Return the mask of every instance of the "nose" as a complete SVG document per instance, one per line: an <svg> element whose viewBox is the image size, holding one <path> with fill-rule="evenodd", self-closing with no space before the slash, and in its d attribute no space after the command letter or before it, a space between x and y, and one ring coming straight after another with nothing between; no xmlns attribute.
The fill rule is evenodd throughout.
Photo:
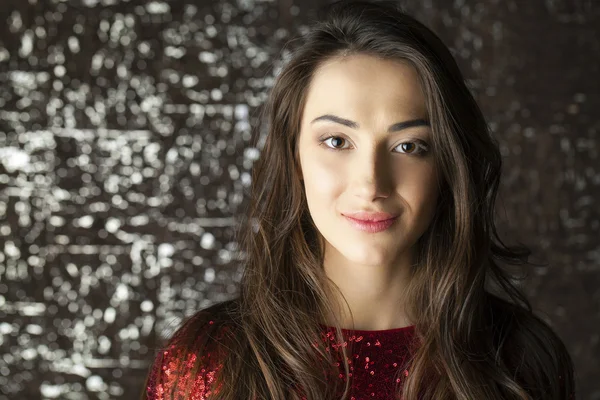
<svg viewBox="0 0 600 400"><path fill-rule="evenodd" d="M373 149L372 151L361 154L357 154L352 173L354 178L352 181L352 190L355 196L367 201L380 197L388 198L393 190L393 180L389 158L384 155L379 154L379 150Z"/></svg>

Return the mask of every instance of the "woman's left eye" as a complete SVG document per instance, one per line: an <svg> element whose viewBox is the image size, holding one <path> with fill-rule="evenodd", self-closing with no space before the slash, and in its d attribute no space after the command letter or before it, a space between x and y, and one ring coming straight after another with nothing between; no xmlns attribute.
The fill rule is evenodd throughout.
<svg viewBox="0 0 600 400"><path fill-rule="evenodd" d="M415 140L403 142L399 144L396 148L407 145L413 145L409 147L414 150L404 150L403 154L416 155L423 155L429 151L429 145L425 142L419 139L415 139ZM346 139L342 137L333 135L320 140L321 144L331 139L339 139L345 141ZM325 147L330 150L337 151L347 150L348 149L331 147L328 145ZM415 153L415 148L418 148Z"/></svg>

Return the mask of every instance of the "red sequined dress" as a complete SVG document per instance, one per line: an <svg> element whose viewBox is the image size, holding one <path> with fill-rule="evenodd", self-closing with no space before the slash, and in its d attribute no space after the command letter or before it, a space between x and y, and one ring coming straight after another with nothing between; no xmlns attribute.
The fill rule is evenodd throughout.
<svg viewBox="0 0 600 400"><path fill-rule="evenodd" d="M348 363L352 375L350 396L351 400L375 399L384 400L394 400L395 386L402 385L402 381L409 372L405 369L400 370L409 355L414 335L414 326L385 330L356 330L342 329L343 334L346 341L341 343L336 340L334 328L322 324L322 337L326 351L347 345L349 341L353 342L352 356ZM163 400L165 394L170 392L177 378L174 368L174 361L181 356L174 353L174 348L168 348L158 353L151 370L146 389L148 400ZM212 363L209 354L205 358L206 365L212 365L195 377L191 400L204 400L214 390L218 391L219 387L214 387L215 374L219 368L218 363ZM336 363L339 367L340 374L333 379L344 379L344 368L342 363ZM192 354L187 356L190 366L194 361L196 356ZM189 377L185 377L178 382L185 382Z"/></svg>

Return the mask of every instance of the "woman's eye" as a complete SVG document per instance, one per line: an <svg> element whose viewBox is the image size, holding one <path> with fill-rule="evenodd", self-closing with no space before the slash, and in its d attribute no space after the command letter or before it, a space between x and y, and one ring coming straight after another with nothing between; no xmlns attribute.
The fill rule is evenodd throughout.
<svg viewBox="0 0 600 400"><path fill-rule="evenodd" d="M418 144L415 142L403 142L405 143L401 143L398 147L403 146L403 150L408 154L411 154L415 152L414 148L419 148L419 144ZM410 146L410 150L406 148ZM420 150L416 150L417 154L419 151ZM424 151L422 148L420 151Z"/></svg>
<svg viewBox="0 0 600 400"><path fill-rule="evenodd" d="M331 139L333 139L332 142L337 142L339 146L340 141L346 140L342 138L337 136L329 136L321 141L321 142L325 142ZM329 145L328 147L334 150L340 150L339 148L335 147L331 148ZM334 146L336 146L335 143Z"/></svg>
<svg viewBox="0 0 600 400"><path fill-rule="evenodd" d="M414 155L422 155L428 152L429 148L427 143L421 140L417 139L416 140L404 142L400 143L396 148L400 148L401 147L403 151L399 153ZM338 151L345 150L348 148L342 148L337 146L342 146L345 139L341 137L332 135L321 140L321 144L331 140L332 147L326 144L326 146L329 150Z"/></svg>

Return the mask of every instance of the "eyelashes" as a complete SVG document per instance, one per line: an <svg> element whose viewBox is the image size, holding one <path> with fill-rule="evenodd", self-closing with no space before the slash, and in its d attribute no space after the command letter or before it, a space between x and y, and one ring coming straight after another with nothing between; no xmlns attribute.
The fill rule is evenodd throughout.
<svg viewBox="0 0 600 400"><path fill-rule="evenodd" d="M403 142L399 144L394 148L398 148L404 145L411 144L417 145L413 147L417 149L409 152L397 152L403 154L419 157L425 156L429 151L429 145L425 141L418 139L411 139L413 140ZM338 135L331 135L319 140L321 146L325 146L326 150L337 151L344 151L349 149L329 147L325 142L331 139L338 138L338 139L347 140L343 137Z"/></svg>

